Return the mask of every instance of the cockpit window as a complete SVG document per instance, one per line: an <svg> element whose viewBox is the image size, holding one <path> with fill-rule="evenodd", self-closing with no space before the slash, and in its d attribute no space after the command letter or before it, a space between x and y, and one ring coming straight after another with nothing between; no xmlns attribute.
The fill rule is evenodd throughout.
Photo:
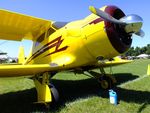
<svg viewBox="0 0 150 113"><path fill-rule="evenodd" d="M47 39L51 34L55 32L55 30L54 29L50 27L47 31L47 37L46 35Z"/></svg>
<svg viewBox="0 0 150 113"><path fill-rule="evenodd" d="M45 31L44 33L40 35L35 44L35 46L37 46L44 40L45 36Z"/></svg>

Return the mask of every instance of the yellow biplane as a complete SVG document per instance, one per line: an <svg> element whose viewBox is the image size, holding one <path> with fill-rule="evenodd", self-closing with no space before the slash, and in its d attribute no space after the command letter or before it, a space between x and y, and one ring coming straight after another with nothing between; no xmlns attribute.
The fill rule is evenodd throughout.
<svg viewBox="0 0 150 113"><path fill-rule="evenodd" d="M32 76L35 86L37 90L38 100L39 103L49 103L53 101L57 101L58 97L58 93L54 86L48 81L57 73L61 71L72 71L76 73L81 73L88 72L97 79L100 83L102 87L106 89L111 87L115 81L113 77L106 74L103 68L108 66L112 66L127 63L132 61L122 60L114 57L119 55L125 52L130 48L132 41L132 33L140 36L144 36L144 33L141 29L143 21L142 18L137 15L130 15L126 16L122 10L115 6L105 6L99 9L92 6L88 7L92 13L92 14L81 20L70 22L58 22L34 17L16 13L1 9L0 10L0 39L8 40L21 41L24 39L32 40L33 42L32 50L29 56L25 59L23 47L20 47L20 50L18 60L18 64L6 65L0 65L0 77ZM95 68L100 68L100 73L96 74L91 70ZM114 60L111 59L114 58ZM108 59L108 61L105 60Z"/></svg>

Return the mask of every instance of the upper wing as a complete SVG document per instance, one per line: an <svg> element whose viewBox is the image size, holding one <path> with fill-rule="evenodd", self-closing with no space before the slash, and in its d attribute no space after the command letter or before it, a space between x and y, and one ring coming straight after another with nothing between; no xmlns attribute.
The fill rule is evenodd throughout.
<svg viewBox="0 0 150 113"><path fill-rule="evenodd" d="M13 40L20 41L24 38L25 39L34 40L40 35L48 28L50 27L48 26L52 27L52 21L34 17L25 15L12 12L5 10L0 9L0 39L9 40Z"/></svg>

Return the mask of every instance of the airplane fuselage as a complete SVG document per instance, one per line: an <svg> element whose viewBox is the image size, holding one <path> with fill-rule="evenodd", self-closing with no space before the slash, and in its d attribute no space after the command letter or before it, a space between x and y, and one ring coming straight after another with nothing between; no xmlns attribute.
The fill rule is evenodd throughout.
<svg viewBox="0 0 150 113"><path fill-rule="evenodd" d="M129 44L121 44L124 42L120 41L122 38L116 33L119 31L114 31L114 25L110 23L105 21L101 18L93 14L92 14L82 20L71 22L67 24L63 27L57 30L54 26L53 29L51 27L45 32L40 35L35 42L34 42L31 56L27 59L26 64L49 64L52 66L63 65L64 68L70 68L83 66L95 64L98 60L108 59L118 55L124 52L129 48L131 44L131 40L129 38ZM106 6L100 9L103 10L107 11L107 10L114 15L116 10L121 12L120 13L120 17L119 18L125 15L124 14L121 10L116 7L112 6Z"/></svg>

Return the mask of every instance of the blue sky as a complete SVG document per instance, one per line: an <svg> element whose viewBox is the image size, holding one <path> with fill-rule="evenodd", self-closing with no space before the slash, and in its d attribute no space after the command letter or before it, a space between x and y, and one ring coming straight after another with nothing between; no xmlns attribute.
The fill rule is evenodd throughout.
<svg viewBox="0 0 150 113"><path fill-rule="evenodd" d="M150 37L149 25L150 27L149 4L150 2L147 0L0 0L0 8L9 10L29 15L46 19L49 19L57 21L72 21L84 18L90 14L90 12L88 9L89 6L92 5L99 8L105 5L115 5L122 9L125 13L126 15L129 14L135 14L139 15L143 18L144 22L143 27L142 29L145 31L145 35L144 39L134 35L133 38L133 42L132 46L139 46L141 47L150 44ZM8 53L8 56L11 56L16 57L18 54L18 48L21 44L25 46L25 52L27 56L31 43L28 41L21 42L9 41L3 44L1 44L4 40L0 41L0 50Z"/></svg>

